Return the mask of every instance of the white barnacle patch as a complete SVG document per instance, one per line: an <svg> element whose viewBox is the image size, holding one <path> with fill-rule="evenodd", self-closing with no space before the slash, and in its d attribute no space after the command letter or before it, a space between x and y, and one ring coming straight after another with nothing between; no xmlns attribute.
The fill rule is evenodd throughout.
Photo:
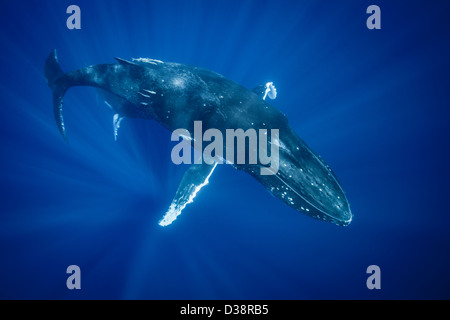
<svg viewBox="0 0 450 320"><path fill-rule="evenodd" d="M190 136L185 135L181 134L180 133L180 138L181 136L184 140L189 141L193 141L194 139Z"/></svg>
<svg viewBox="0 0 450 320"><path fill-rule="evenodd" d="M145 89L142 90L146 92L146 93L153 94L153 95L157 93L154 91L149 90Z"/></svg>
<svg viewBox="0 0 450 320"><path fill-rule="evenodd" d="M264 101L268 95L270 99L275 99L277 95L277 92L275 86L274 87L273 82L267 82L265 86L265 93L263 99Z"/></svg>
<svg viewBox="0 0 450 320"><path fill-rule="evenodd" d="M141 92L138 92L140 95L146 98L150 98L150 96Z"/></svg>
<svg viewBox="0 0 450 320"><path fill-rule="evenodd" d="M85 68L85 73L89 75L92 79L92 81L98 84L100 84L104 83L104 80L103 73L97 72L94 70L94 66L89 66Z"/></svg>
<svg viewBox="0 0 450 320"><path fill-rule="evenodd" d="M172 79L172 85L177 88L181 89L185 88L185 84L186 80L182 77L176 77Z"/></svg>
<svg viewBox="0 0 450 320"><path fill-rule="evenodd" d="M132 58L132 61L137 62L147 63L150 64L155 65L164 63L162 62L164 61L154 59L146 58Z"/></svg>

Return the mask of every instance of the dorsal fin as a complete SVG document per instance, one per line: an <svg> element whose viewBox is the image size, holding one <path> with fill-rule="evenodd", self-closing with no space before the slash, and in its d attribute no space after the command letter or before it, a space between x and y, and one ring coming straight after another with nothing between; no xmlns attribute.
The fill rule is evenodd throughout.
<svg viewBox="0 0 450 320"><path fill-rule="evenodd" d="M135 66L138 65L133 62L117 57L114 58L119 62L119 63L127 65L131 65Z"/></svg>
<svg viewBox="0 0 450 320"><path fill-rule="evenodd" d="M265 85L261 85L259 86L258 86L252 89L252 91L258 95L261 99L264 97L265 93Z"/></svg>

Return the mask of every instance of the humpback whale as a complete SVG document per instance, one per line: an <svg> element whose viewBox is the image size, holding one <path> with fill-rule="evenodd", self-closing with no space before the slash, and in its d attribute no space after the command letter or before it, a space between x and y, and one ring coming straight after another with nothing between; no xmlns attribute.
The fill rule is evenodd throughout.
<svg viewBox="0 0 450 320"><path fill-rule="evenodd" d="M229 129L255 130L268 129L278 129L279 138L267 137L267 143L279 147L278 170L272 174L261 174L260 168L267 168L263 164L238 163L231 161L225 162L247 173L258 181L274 196L296 210L314 218L343 226L348 225L352 220L352 214L348 200L335 174L322 158L313 151L307 145L291 128L285 115L269 104L266 98L274 99L277 94L274 84L270 82L250 90L217 73L198 67L146 58L127 60L115 57L116 63L92 65L66 73L61 70L55 49L47 58L44 71L48 86L53 90L53 104L55 120L59 131L67 143L67 138L63 115L63 98L67 90L73 86L89 86L97 88L102 92L105 102L114 112L113 120L114 136L116 140L120 123L125 117L151 119L156 121L172 132L180 128L193 132L195 122L201 120L204 129L213 128L224 132ZM186 205L192 202L201 188L207 185L219 161L215 158L207 161L190 165L183 177L167 212L159 222L161 226L168 226L179 216Z"/></svg>

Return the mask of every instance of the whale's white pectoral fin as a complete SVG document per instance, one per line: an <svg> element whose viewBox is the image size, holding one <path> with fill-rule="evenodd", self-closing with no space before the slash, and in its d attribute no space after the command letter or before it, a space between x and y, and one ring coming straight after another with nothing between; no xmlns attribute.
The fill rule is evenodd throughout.
<svg viewBox="0 0 450 320"><path fill-rule="evenodd" d="M259 86L253 89L252 91L256 93L258 95L264 100L265 100L267 96L271 99L273 100L274 99L277 97L277 91L273 83L274 82L269 82L264 85Z"/></svg>
<svg viewBox="0 0 450 320"><path fill-rule="evenodd" d="M118 131L119 127L120 129L120 124L123 118L123 117L118 114L114 114L113 118L113 122L114 136L115 141L117 141Z"/></svg>
<svg viewBox="0 0 450 320"><path fill-rule="evenodd" d="M181 213L188 203L192 203L195 197L200 190L209 183L209 179L218 163L211 165L204 163L202 164L192 164L184 174L174 198L168 210L164 216L159 222L159 226L166 226L171 224Z"/></svg>

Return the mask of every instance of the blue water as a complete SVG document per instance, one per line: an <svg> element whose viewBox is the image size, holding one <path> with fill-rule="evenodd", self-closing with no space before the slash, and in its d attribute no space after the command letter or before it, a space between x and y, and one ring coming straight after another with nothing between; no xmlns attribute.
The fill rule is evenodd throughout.
<svg viewBox="0 0 450 320"><path fill-rule="evenodd" d="M0 168L0 298L105 299L450 299L450 287L449 134L449 3L445 1L220 1L45 1L1 0L0 5ZM349 227L340 227L304 216L270 195L255 179L226 165L218 167L205 188L172 225L164 229L157 224L169 206L186 166L175 166L170 159L170 133L153 121L126 119L122 122L117 143L113 139L112 114L92 88L78 87L70 89L65 98L65 115L69 144L64 144L53 119L51 92L43 75L44 60L56 48L63 69L68 71L93 64L114 62L113 58L148 57L200 66L217 72L249 88L272 81L277 85L278 97L271 104L286 114L293 129L334 169L350 201L354 219ZM381 7L382 30L366 29L366 8L373 3ZM66 29L66 7L76 3L81 9L81 30ZM66 289L66 267L73 264L81 267L81 290ZM366 268L374 264L381 268L381 290L368 290Z"/></svg>

